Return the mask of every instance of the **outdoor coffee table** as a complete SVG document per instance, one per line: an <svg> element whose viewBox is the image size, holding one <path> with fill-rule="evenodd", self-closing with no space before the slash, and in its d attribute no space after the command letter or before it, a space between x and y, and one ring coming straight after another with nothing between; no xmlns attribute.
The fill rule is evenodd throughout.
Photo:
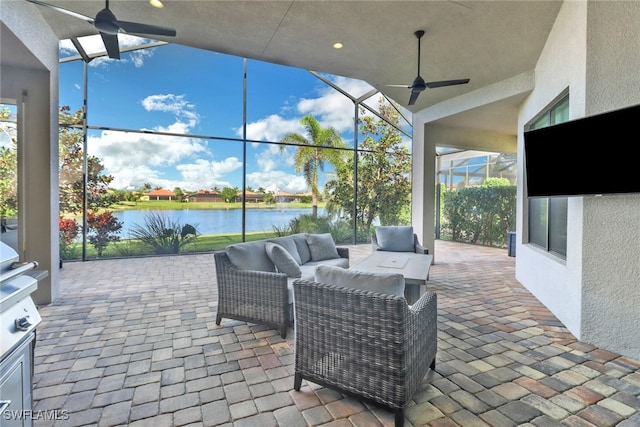
<svg viewBox="0 0 640 427"><path fill-rule="evenodd" d="M403 275L405 280L405 298L409 304L415 303L425 291L429 273L429 269L433 259L433 255L410 253L412 252L398 252L376 251L351 268L351 269L361 271L383 273L399 273Z"/></svg>

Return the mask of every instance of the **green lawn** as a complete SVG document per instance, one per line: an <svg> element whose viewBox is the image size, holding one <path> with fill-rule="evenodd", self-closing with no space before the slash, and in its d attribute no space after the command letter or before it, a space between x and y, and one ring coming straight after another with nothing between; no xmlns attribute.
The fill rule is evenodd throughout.
<svg viewBox="0 0 640 427"><path fill-rule="evenodd" d="M214 235L200 235L194 242L190 243L182 248L180 253L188 253L205 252L224 249L228 245L242 242L242 237L241 233L234 234ZM103 252L102 258L123 257L154 255L152 251L148 248L143 246L138 240L132 239L124 239L117 242L110 243ZM275 232L253 232L245 234L245 241L252 241L276 237ZM71 246L69 254L66 258L60 254L63 260L81 259L81 243L76 243ZM97 257L97 253L95 249L91 244L87 244L87 258L91 259Z"/></svg>

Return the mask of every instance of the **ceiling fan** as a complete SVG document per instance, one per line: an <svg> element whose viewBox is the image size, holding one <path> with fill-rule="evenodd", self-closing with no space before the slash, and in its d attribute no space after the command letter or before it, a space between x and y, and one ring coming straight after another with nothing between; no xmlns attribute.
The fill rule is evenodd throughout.
<svg viewBox="0 0 640 427"><path fill-rule="evenodd" d="M424 80L420 75L420 41L426 32L422 30L419 30L414 33L418 40L418 71L417 76L410 85L385 85L391 87L404 87L411 89L411 93L408 105L414 105L420 93L427 88L436 88L440 87L464 84L468 83L471 79L461 79L440 81L426 82Z"/></svg>
<svg viewBox="0 0 640 427"><path fill-rule="evenodd" d="M159 35L172 37L176 35L175 29L140 23L118 20L114 14L109 8L109 0L105 0L106 4L104 9L100 10L94 18L89 17L60 7L37 0L26 0L32 3L52 9L83 20L95 26L102 38L109 57L115 59L120 59L120 53L117 33L122 32L130 34L147 35Z"/></svg>

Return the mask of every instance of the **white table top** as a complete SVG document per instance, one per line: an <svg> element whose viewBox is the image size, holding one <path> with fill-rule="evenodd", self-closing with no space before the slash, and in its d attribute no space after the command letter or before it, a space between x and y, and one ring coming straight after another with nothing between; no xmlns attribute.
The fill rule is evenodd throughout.
<svg viewBox="0 0 640 427"><path fill-rule="evenodd" d="M376 251L351 268L352 269L362 271L385 273L399 273L403 275L405 279L405 283L411 284L426 285L430 266L433 261L433 255L419 254L408 252L398 252Z"/></svg>

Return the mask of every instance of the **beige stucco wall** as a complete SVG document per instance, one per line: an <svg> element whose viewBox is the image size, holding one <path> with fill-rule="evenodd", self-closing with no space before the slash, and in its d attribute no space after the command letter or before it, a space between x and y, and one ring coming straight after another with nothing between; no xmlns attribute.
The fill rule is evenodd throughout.
<svg viewBox="0 0 640 427"><path fill-rule="evenodd" d="M0 72L0 97L6 102L16 102L18 110L19 171L20 175L19 190L20 203L19 222L19 254L21 260L37 260L40 269L49 271L49 276L40 282L38 290L32 295L36 304L48 304L58 297L58 187L57 183L58 155L57 107L58 103L58 41L54 34L34 10L33 5L26 2L6 1L0 3L0 15L6 36L10 33L17 39L15 45L20 53L30 59L28 68L23 65L9 66L10 58L3 56Z"/></svg>
<svg viewBox="0 0 640 427"><path fill-rule="evenodd" d="M565 261L522 243L527 241L526 200L521 186L518 191L518 240L516 264L516 278L556 315L574 335L583 341L636 359L640 359L640 318L638 308L640 301L638 243L640 236L640 196L570 197L568 207L567 256ZM640 54L637 50L640 40L637 29L640 24L640 4L632 2L568 2L564 3L536 67L536 86L530 97L524 102L519 117L519 164L523 165L523 130L525 125L568 89L570 98L570 118L577 118L640 103L640 91L637 71L640 67ZM603 174L609 160L615 165L614 157L607 156L607 150L615 146L615 152L624 152L624 142L585 140L585 148L603 145L603 170L585 170L585 173L601 173L604 179L615 179L614 174ZM523 168L519 169L519 182L523 182Z"/></svg>
<svg viewBox="0 0 640 427"><path fill-rule="evenodd" d="M527 228L527 200L523 195L523 186L518 186L518 193L516 278L526 287L565 324L572 333L580 339L581 305L581 281L582 259L581 249L582 211L582 200L578 198L570 198L568 209L567 258L563 260L538 249L534 246L520 244L528 241ZM585 58L586 34L586 2L565 2L561 8L535 69L536 81L534 90L524 103L520 111L518 126L518 165L524 165L523 130L528 122L568 90L570 97L570 117L575 118L584 116ZM518 167L518 182L524 183L524 167Z"/></svg>
<svg viewBox="0 0 640 427"><path fill-rule="evenodd" d="M583 257L582 288L583 296L582 337L585 341L595 343L616 352L640 359L640 260L640 195L589 197L584 199ZM594 114L640 104L640 49L640 3L631 1L619 2L590 2L587 16L587 85L585 109L587 115ZM632 152L638 139L619 135L613 140L607 138L603 141L605 149L614 149L609 155L603 156L603 171L612 166L609 173L602 173L602 179L615 180L615 167L634 167L624 155L616 157L619 153Z"/></svg>

